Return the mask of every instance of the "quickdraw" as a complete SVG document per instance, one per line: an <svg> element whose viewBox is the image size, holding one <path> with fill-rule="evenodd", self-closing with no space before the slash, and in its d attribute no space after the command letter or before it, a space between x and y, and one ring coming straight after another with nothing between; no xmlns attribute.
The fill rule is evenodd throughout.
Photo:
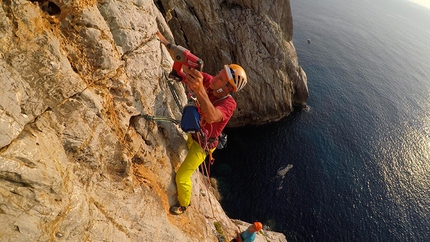
<svg viewBox="0 0 430 242"><path fill-rule="evenodd" d="M142 115L145 119L153 121L158 121L171 122L177 125L181 122L179 121L169 117L157 117L144 114L145 115Z"/></svg>

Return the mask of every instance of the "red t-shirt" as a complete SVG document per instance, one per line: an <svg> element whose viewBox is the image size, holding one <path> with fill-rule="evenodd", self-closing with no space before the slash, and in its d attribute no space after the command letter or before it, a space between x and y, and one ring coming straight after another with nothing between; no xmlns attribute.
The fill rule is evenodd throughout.
<svg viewBox="0 0 430 242"><path fill-rule="evenodd" d="M213 79L213 76L202 72L203 78L203 83L209 98L211 102L215 107L221 111L223 117L220 122L215 122L211 124L206 123L203 118L202 123L203 128L208 131L208 138L217 138L221 133L224 128L227 124L233 114L233 113L236 108L236 102L232 96L230 95L224 98L219 99L213 95L212 90L209 86Z"/></svg>

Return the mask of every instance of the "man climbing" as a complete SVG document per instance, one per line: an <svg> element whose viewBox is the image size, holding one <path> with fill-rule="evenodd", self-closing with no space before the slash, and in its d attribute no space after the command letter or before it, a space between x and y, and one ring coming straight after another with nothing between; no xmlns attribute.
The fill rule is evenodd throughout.
<svg viewBox="0 0 430 242"><path fill-rule="evenodd" d="M237 238L233 239L232 242L252 242L254 241L256 237L256 233L262 229L262 224L259 222L254 222L253 224L248 227L245 231L237 235Z"/></svg>
<svg viewBox="0 0 430 242"><path fill-rule="evenodd" d="M246 73L242 67L236 64L230 64L224 66L215 77L184 65L183 71L186 75L184 82L195 94L200 109L201 119L201 131L188 136L187 145L188 149L188 153L176 174L176 181L179 204L171 207L170 212L176 215L184 213L190 204L192 188L192 182L191 177L193 173L205 159L207 155L213 151L216 147L218 142L217 138L227 124L236 108L236 102L230 93L239 91L246 85L247 81ZM163 44L168 44L167 40L157 31L157 35Z"/></svg>

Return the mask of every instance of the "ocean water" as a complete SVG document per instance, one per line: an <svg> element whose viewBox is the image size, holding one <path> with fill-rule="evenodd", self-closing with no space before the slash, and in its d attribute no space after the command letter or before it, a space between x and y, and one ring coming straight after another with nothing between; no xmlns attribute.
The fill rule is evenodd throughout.
<svg viewBox="0 0 430 242"><path fill-rule="evenodd" d="M260 126L251 126L228 130L228 148L214 152L215 163L210 174L218 179L223 199L221 203L229 216L251 222L258 220L270 229L284 233L289 241L430 241L430 10L405 0L291 0L294 29L294 41L300 64L307 73L310 96L308 100L308 109L296 111L278 122Z"/></svg>

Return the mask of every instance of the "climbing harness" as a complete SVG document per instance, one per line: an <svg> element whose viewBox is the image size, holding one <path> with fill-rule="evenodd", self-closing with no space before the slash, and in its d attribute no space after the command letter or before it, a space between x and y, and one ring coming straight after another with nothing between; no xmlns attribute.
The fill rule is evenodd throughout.
<svg viewBox="0 0 430 242"><path fill-rule="evenodd" d="M221 149L225 147L226 147L227 138L226 134L222 133L217 137L213 138L215 137L208 138L208 137L210 133L211 135L212 131L211 129L209 133L208 130L201 130L203 131L199 132L201 134L197 139L202 148L204 149L209 156L209 160L211 164L213 164L215 159L214 159L212 155L216 147L217 148ZM217 102L227 98L231 97L231 95L227 95L212 102L213 105ZM220 146L220 139L222 139L222 143ZM212 125L211 128L212 130Z"/></svg>

